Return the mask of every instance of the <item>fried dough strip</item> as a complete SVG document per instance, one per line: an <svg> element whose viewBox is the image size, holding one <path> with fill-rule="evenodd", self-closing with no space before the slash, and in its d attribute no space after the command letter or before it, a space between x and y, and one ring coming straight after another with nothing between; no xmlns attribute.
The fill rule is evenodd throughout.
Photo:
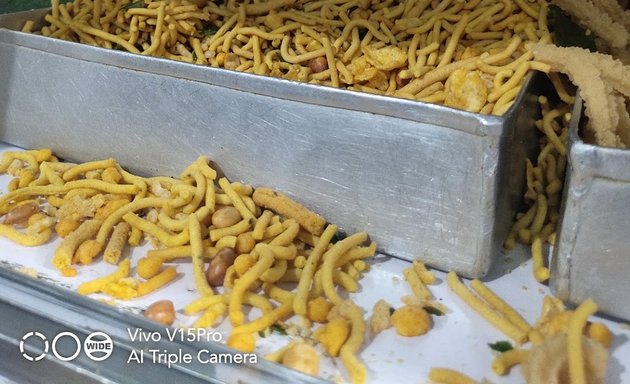
<svg viewBox="0 0 630 384"><path fill-rule="evenodd" d="M551 45L536 45L533 50L536 59L551 64L554 71L559 71L567 74L573 83L579 87L586 106L586 114L589 118L591 128L595 134L596 141L598 145L613 147L624 147L616 131L619 118L616 109L611 108L614 102L613 95L613 88L602 79L602 73L590 57L588 51L577 48L562 48Z"/></svg>
<svg viewBox="0 0 630 384"><path fill-rule="evenodd" d="M606 13L616 22L624 26L628 30L630 31L630 10L624 10L618 0L592 0L594 5Z"/></svg>
<svg viewBox="0 0 630 384"><path fill-rule="evenodd" d="M559 47L552 45L537 45L533 48L533 52L536 59L548 63L552 66L552 70L564 72L567 68L567 64L565 58L578 58L576 62L588 62L598 68L601 73L602 78L609 83L617 91L630 98L630 65L625 65L620 61L613 58L612 56L600 53L591 52L585 49L576 47Z"/></svg>
<svg viewBox="0 0 630 384"><path fill-rule="evenodd" d="M321 235L326 221L320 216L281 193L275 191L269 188L257 188L254 192L253 199L256 204L262 207L267 208L286 217L295 219L300 225L309 232L315 235Z"/></svg>
<svg viewBox="0 0 630 384"><path fill-rule="evenodd" d="M613 47L618 48L626 47L630 38L628 31L620 24L616 22L607 14L598 8L590 0L554 0L553 2L568 13L572 15L588 28L594 32Z"/></svg>

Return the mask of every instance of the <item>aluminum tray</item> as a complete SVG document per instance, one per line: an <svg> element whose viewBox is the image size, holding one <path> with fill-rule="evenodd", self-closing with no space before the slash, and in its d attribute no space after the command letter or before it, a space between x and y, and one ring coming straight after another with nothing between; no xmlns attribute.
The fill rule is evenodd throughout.
<svg viewBox="0 0 630 384"><path fill-rule="evenodd" d="M228 176L238 176L256 186L272 185L293 195L348 232L367 230L385 253L409 260L419 258L437 268L454 271L469 277L485 276L507 233L522 192L522 165L528 148L535 145L533 126L537 77L530 80L511 110L504 117L486 116L413 101L347 91L108 50L14 31L28 19L41 20L45 10L0 15L0 93L9 96L0 99L0 140L24 147L49 147L67 159L85 161L114 155L123 165L140 174L174 174L201 153L210 156Z"/></svg>
<svg viewBox="0 0 630 384"><path fill-rule="evenodd" d="M627 296L630 291L630 242L628 237L630 230L630 150L600 147L583 142L578 135L582 106L582 102L577 102L574 108L571 124L567 179L563 199L562 216L557 245L554 250L552 261L551 286L557 296L574 303L578 303L588 298L593 298L598 304L602 311L611 315L630 320L630 303Z"/></svg>

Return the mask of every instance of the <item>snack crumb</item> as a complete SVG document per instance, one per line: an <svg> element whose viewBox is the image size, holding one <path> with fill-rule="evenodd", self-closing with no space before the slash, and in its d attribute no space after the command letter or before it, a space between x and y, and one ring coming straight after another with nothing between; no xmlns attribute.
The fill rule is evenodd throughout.
<svg viewBox="0 0 630 384"><path fill-rule="evenodd" d="M18 268L16 268L16 271L23 274L36 279L38 276L38 272L35 268L22 266Z"/></svg>

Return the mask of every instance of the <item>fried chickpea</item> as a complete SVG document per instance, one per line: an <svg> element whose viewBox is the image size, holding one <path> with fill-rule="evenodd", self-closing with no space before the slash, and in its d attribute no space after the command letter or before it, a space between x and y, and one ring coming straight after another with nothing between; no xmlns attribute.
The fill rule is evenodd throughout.
<svg viewBox="0 0 630 384"><path fill-rule="evenodd" d="M430 316L422 307L406 305L395 310L391 317L391 322L399 335L409 337L421 335L429 331L432 325L432 321Z"/></svg>
<svg viewBox="0 0 630 384"><path fill-rule="evenodd" d="M161 324L168 326L172 325L175 319L175 311L174 306L172 301L168 300L161 300L152 304L145 310L144 315L147 318Z"/></svg>

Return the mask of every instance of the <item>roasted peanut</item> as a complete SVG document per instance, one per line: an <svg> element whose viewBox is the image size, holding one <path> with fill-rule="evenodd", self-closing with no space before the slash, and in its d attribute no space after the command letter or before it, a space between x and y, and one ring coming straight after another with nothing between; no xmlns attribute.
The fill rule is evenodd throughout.
<svg viewBox="0 0 630 384"><path fill-rule="evenodd" d="M234 207L230 206L227 206L220 209L213 213L212 218L212 225L216 228L221 228L228 227L237 223L242 220L242 218L238 210Z"/></svg>
<svg viewBox="0 0 630 384"><path fill-rule="evenodd" d="M212 286L219 286L223 285L224 280L227 269L233 264L236 257L236 253L234 249L226 247L218 251L216 255L212 260L206 271L206 276L208 283Z"/></svg>
<svg viewBox="0 0 630 384"><path fill-rule="evenodd" d="M147 318L161 324L169 326L172 325L175 319L175 312L173 303L169 300L161 300L152 304L145 310L144 315Z"/></svg>
<svg viewBox="0 0 630 384"><path fill-rule="evenodd" d="M313 73L318 73L322 72L327 69L328 69L328 63L325 57L323 56L319 56L321 57L317 57L310 60L309 65L310 68Z"/></svg>
<svg viewBox="0 0 630 384"><path fill-rule="evenodd" d="M29 200L24 202L19 203L8 212L4 220L4 224L10 225L15 224L22 224L26 222L33 214L39 210L39 204L33 200Z"/></svg>

